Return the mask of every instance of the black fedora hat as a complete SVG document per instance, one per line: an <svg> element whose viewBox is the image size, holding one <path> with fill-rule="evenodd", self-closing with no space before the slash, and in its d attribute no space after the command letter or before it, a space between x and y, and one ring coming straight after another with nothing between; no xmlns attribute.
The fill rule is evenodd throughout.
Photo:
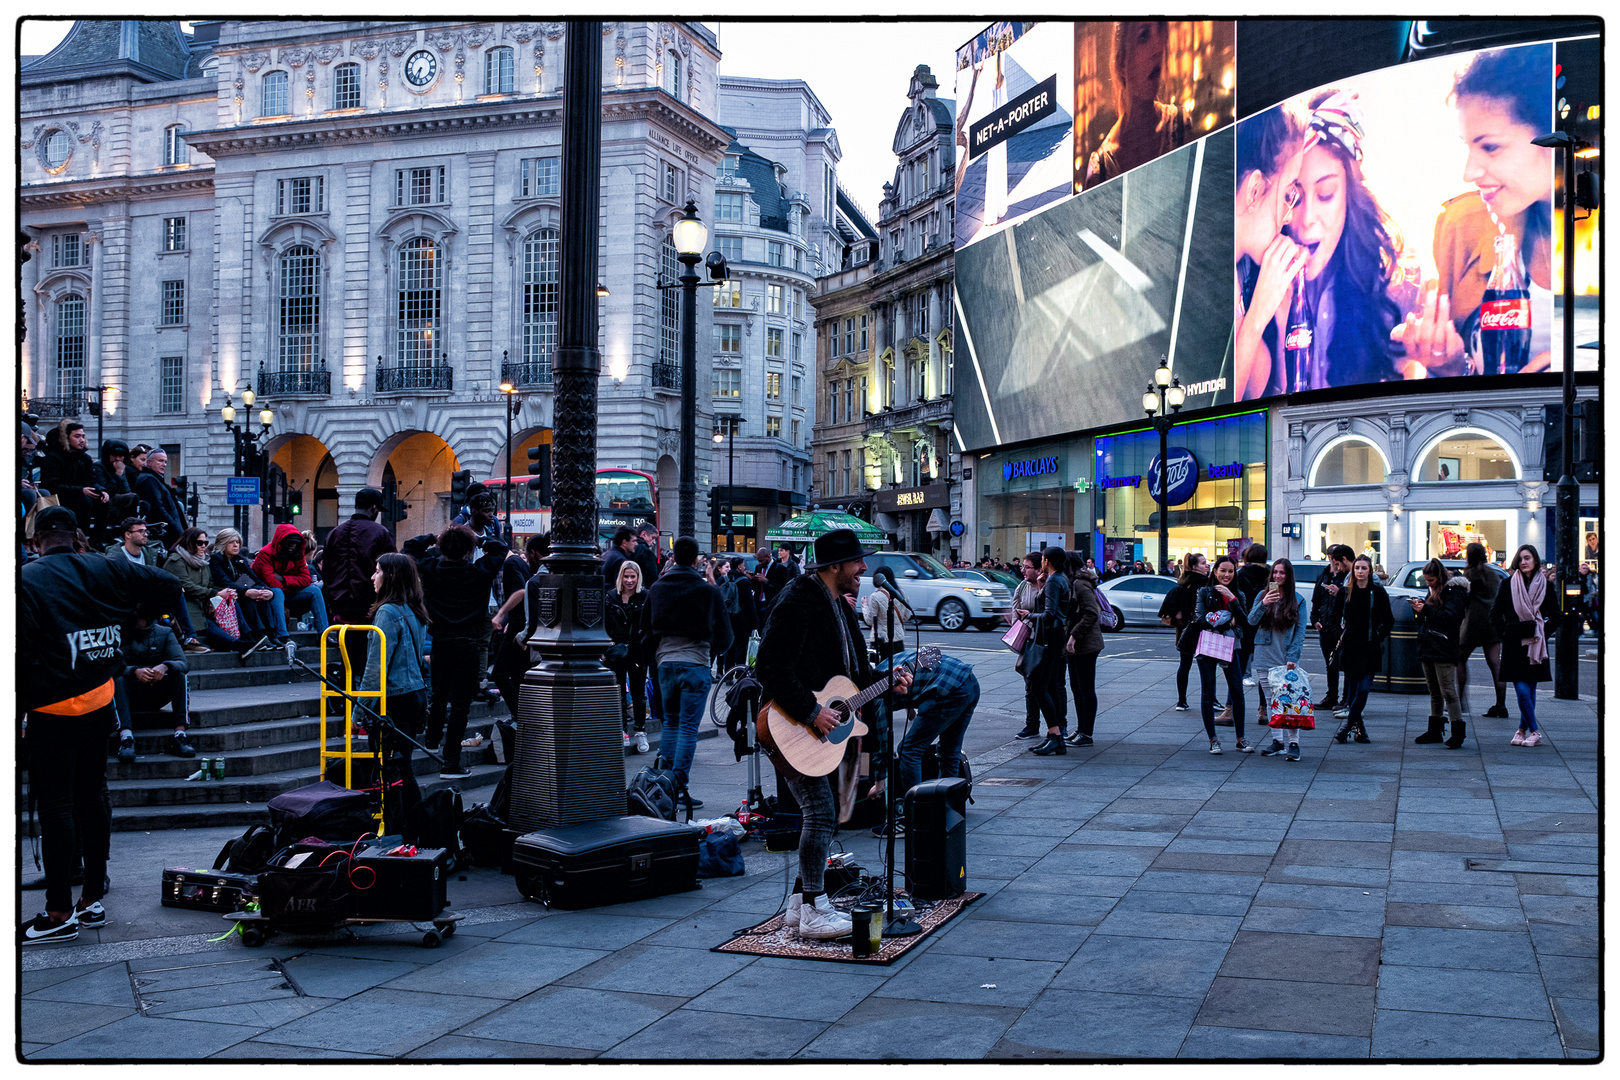
<svg viewBox="0 0 1620 1080"><path fill-rule="evenodd" d="M817 537L814 543L814 559L806 564L806 570L814 570L866 557L877 550L863 548L854 531L849 528L832 530Z"/></svg>

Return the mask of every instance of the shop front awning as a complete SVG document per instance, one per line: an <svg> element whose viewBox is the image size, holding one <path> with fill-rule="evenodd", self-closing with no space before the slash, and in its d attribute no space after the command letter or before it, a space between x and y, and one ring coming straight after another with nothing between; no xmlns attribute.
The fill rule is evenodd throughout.
<svg viewBox="0 0 1620 1080"><path fill-rule="evenodd" d="M766 541L773 545L782 543L809 544L824 533L843 528L852 529L863 544L880 546L887 542L887 535L875 526L852 515L836 511L817 510L795 516L780 523L767 532Z"/></svg>

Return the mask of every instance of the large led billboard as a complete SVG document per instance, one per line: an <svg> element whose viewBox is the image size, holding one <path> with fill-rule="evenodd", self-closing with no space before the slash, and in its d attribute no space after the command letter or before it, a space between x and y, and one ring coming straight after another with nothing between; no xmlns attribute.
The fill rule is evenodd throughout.
<svg viewBox="0 0 1620 1080"><path fill-rule="evenodd" d="M1140 418L1140 396L1162 356L1189 391L1187 409L1384 382L1559 371L1563 363L1559 306L1562 283L1561 171L1557 154L1530 141L1560 125L1596 142L1601 120L1600 44L1596 39L1520 44L1409 62L1338 80L1231 123L1232 88L1246 57L1231 53L1230 23L1169 23L1201 30L1166 38L1197 63L1164 60L1148 23L1074 23L1073 180L1077 194L962 236L956 256L957 352L975 381L958 378L957 423L965 446L974 449L1126 423ZM1088 109L1087 100L1119 101L1095 75L1106 69L1160 81L1152 102L1167 134L1162 144L1133 143L1117 113ZM1581 214L1576 233L1578 295L1596 297L1596 214ZM1596 326L1595 308L1577 305L1576 324ZM1596 350L1577 353L1577 367L1596 368ZM1171 134L1190 131L1194 139L1177 149ZM1149 50L1139 64L1124 43Z"/></svg>

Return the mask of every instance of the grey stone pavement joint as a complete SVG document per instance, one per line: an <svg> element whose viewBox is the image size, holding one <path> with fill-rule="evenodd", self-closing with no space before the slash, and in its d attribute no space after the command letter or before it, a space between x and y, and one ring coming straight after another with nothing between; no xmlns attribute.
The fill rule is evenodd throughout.
<svg viewBox="0 0 1620 1080"><path fill-rule="evenodd" d="M1468 742L1458 751L1410 742L1426 725L1427 697L1375 693L1366 716L1371 745L1333 743L1329 718L1302 739L1302 762L1234 753L1231 728L1218 728L1226 754L1210 756L1196 710L1178 714L1166 638L1136 637L1128 658L1104 655L1097 672L1102 705L1093 746L1042 759L1012 737L1023 720L1023 683L991 634L939 635L980 676L981 700L963 750L981 782L968 816L968 888L988 894L888 968L711 953L709 948L779 909L793 858L745 843L746 876L707 881L701 891L579 912L550 911L522 899L493 868L460 870L449 886L461 928L434 951L409 926L383 925L312 938L276 934L262 949L244 950L218 915L159 907L157 869L209 856L234 829L115 835L108 926L73 943L21 951L19 1055L31 1061L291 1060L1120 1060L1133 1058L1327 1060L1590 1060L1601 1055L1597 723L1595 702L1537 700L1545 741L1538 749L1508 746L1515 721L1483 719L1490 684L1476 677ZM725 739L700 742L691 787L716 815L740 802L747 775ZM882 874L882 846L865 831L837 837L872 874Z"/></svg>

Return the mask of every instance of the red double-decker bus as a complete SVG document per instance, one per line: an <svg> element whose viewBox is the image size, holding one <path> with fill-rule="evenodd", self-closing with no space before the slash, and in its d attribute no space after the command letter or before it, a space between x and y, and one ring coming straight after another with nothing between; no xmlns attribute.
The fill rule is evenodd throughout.
<svg viewBox="0 0 1620 1080"><path fill-rule="evenodd" d="M605 548L618 526L626 525L638 531L645 522L658 526L656 478L645 472L622 468L599 468L596 474L596 493L599 542ZM513 533L520 544L530 536L549 531L551 527L551 507L540 503L540 492L529 488L527 477L512 477L511 520ZM497 516L503 522L506 508L506 477L498 477L482 482L496 499Z"/></svg>

